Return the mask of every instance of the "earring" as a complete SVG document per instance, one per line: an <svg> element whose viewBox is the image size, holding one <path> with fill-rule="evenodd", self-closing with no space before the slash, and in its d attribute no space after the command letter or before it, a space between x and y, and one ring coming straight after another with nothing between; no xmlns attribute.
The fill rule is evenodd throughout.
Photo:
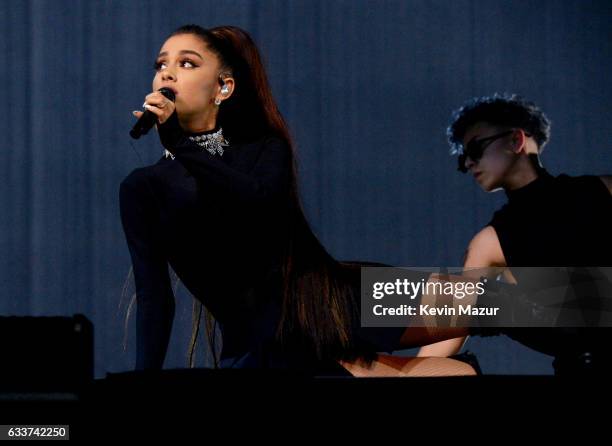
<svg viewBox="0 0 612 446"><path fill-rule="evenodd" d="M226 95L229 93L229 88L225 83L221 89L221 94Z"/></svg>
<svg viewBox="0 0 612 446"><path fill-rule="evenodd" d="M214 102L214 104L218 106L220 105L222 101L218 98L216 98Z"/></svg>

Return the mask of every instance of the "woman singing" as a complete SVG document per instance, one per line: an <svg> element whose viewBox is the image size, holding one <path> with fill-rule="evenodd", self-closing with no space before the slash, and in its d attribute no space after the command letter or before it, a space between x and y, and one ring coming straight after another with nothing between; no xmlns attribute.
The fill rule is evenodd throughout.
<svg viewBox="0 0 612 446"><path fill-rule="evenodd" d="M179 28L165 41L155 62L154 91L145 97L145 108L158 116L157 130L166 153L156 164L135 170L121 183L120 198L122 221L133 264L137 299L137 369L161 369L168 345L174 314L174 299L168 269L169 264L193 296L205 306L219 323L223 339L221 367L285 368L313 373L349 373L338 362L348 365L357 357L374 358L377 351L391 351L399 347L404 329L367 329L359 327L358 294L353 289L359 282L359 269L335 261L318 241L308 225L299 203L293 147L286 125L272 96L260 55L251 37L240 28L225 26L209 30L192 25ZM164 87L176 93L174 103L157 90Z"/></svg>

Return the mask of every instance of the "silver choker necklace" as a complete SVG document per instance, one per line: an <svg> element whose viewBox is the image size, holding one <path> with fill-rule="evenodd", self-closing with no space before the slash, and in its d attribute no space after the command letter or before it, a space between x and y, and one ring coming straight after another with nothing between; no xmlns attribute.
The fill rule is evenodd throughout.
<svg viewBox="0 0 612 446"><path fill-rule="evenodd" d="M188 138L202 148L208 151L212 155L218 154L222 156L224 152L224 147L230 146L228 142L224 137L221 128L215 132L196 136L189 136ZM165 158L169 157L174 160L174 155L166 149L164 152Z"/></svg>

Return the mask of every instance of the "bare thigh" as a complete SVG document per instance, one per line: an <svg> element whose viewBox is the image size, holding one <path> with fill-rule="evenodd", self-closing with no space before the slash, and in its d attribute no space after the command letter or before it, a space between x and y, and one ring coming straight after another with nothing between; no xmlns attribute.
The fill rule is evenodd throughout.
<svg viewBox="0 0 612 446"><path fill-rule="evenodd" d="M455 376L475 376L476 372L469 364L450 358L428 357L405 357L379 354L376 359L369 365L362 361L340 361L340 364L350 372L354 377L432 377Z"/></svg>

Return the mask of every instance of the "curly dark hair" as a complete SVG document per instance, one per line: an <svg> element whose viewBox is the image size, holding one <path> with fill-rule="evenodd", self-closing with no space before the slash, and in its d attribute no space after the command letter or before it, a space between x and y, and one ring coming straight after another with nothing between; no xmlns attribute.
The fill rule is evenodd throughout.
<svg viewBox="0 0 612 446"><path fill-rule="evenodd" d="M451 147L451 154L462 153L463 138L470 127L479 122L484 122L491 125L513 127L521 129L534 138L538 146L538 152L542 151L550 136L550 121L540 109L533 103L527 101L515 94L497 94L474 98L466 102L452 114L452 120L447 130L447 137Z"/></svg>

